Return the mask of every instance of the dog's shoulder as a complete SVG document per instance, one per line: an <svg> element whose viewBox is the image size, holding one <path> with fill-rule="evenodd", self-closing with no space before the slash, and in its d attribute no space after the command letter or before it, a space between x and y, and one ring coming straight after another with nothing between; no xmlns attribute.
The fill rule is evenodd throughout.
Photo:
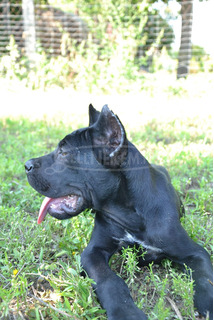
<svg viewBox="0 0 214 320"><path fill-rule="evenodd" d="M167 193L170 199L173 200L173 201L176 206L180 217L184 215L185 213L184 207L179 195L178 191L173 187L169 173L167 169L161 165L151 164L151 165L153 172L154 176L155 175L157 180L161 181L162 186L161 190L166 190L163 185L164 184L167 189L168 192Z"/></svg>
<svg viewBox="0 0 214 320"><path fill-rule="evenodd" d="M165 179L166 178L168 181L169 182L171 183L171 179L169 174L166 168L160 165L152 164L151 165L151 166L155 171L156 172L160 174L162 177L163 175Z"/></svg>

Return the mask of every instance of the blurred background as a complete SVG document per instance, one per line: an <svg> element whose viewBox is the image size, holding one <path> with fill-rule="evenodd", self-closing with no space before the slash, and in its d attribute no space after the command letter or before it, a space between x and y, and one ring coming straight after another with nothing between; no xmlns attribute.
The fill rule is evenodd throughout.
<svg viewBox="0 0 214 320"><path fill-rule="evenodd" d="M1 0L0 5L0 93L7 103L7 108L1 108L0 116L8 114L14 115L19 114L28 115L49 114L55 110L65 110L68 106L79 104L75 111L85 108L89 102L93 102L101 107L103 103L112 103L117 109L117 104L128 107L126 98L122 100L121 95L135 95L130 97L131 104L142 109L142 101L150 103L150 111L155 112L151 105L160 106L169 109L169 98L185 98L189 97L198 99L206 93L206 100L210 100L210 94L212 90L212 80L214 44L211 38L213 4L212 0L115 0L101 0L97 1L89 0L60 1L56 0L28 0L18 1ZM197 102L193 101L192 105L197 111ZM29 102L34 109L29 109ZM188 100L188 109L190 104Z"/></svg>

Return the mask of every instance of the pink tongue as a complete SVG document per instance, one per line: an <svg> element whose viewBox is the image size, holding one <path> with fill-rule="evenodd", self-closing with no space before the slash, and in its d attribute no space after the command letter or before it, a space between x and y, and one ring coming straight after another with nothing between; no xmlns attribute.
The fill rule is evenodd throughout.
<svg viewBox="0 0 214 320"><path fill-rule="evenodd" d="M49 206L50 202L54 200L51 198L45 197L45 198L42 203L39 213L39 216L37 222L39 224L43 221L47 213Z"/></svg>

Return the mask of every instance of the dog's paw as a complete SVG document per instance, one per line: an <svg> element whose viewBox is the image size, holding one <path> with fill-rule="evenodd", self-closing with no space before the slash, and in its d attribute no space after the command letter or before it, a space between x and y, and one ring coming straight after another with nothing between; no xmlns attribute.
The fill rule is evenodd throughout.
<svg viewBox="0 0 214 320"><path fill-rule="evenodd" d="M213 288L211 283L207 279L205 280L200 282L199 286L197 288L194 299L194 303L195 307L199 312L202 316L206 317L209 313L209 319L212 320L213 320Z"/></svg>

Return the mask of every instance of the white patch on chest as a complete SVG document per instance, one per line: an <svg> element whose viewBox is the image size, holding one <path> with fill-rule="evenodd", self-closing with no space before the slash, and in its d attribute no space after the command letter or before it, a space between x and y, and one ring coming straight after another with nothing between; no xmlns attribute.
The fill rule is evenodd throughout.
<svg viewBox="0 0 214 320"><path fill-rule="evenodd" d="M124 242L126 242L134 244L136 243L140 245L142 245L143 248L159 253L163 251L159 248L152 246L144 241L138 239L134 236L130 234L130 233L126 231L125 235L124 237L119 239L115 237L113 238L118 241L119 241L122 246L123 241Z"/></svg>

